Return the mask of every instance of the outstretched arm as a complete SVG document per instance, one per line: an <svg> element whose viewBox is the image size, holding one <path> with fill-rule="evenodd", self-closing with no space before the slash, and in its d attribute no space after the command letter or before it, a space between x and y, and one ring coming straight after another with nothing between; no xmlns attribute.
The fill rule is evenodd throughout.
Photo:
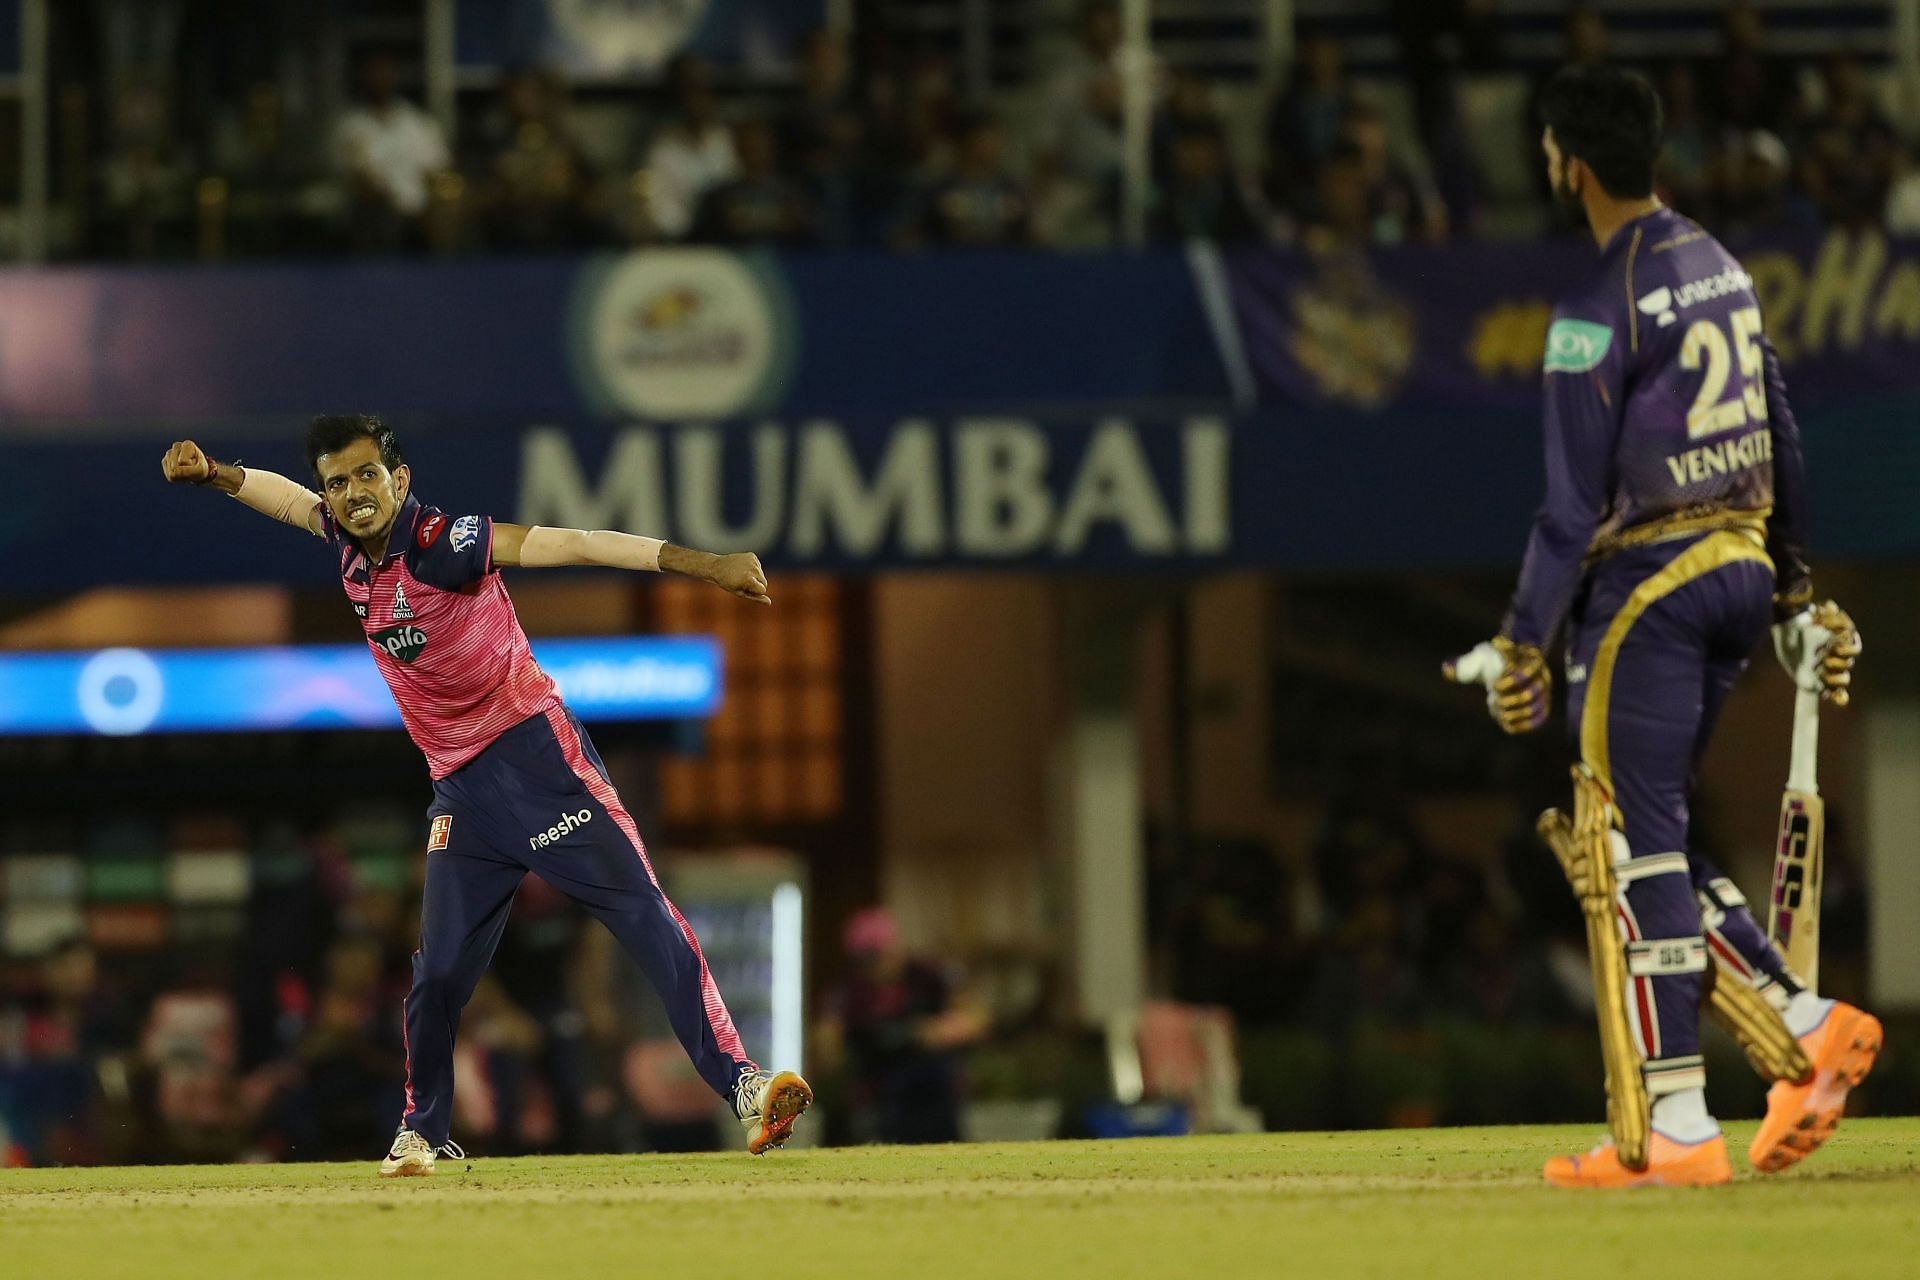
<svg viewBox="0 0 1920 1280"><path fill-rule="evenodd" d="M607 530L590 531L524 526L496 521L493 525L492 561L496 566L549 567L592 565L652 572L672 572L712 583L743 599L770 605L765 574L756 554L748 553L721 555L689 549L656 539Z"/></svg>
<svg viewBox="0 0 1920 1280"><path fill-rule="evenodd" d="M163 457L163 474L171 483L200 485L227 493L253 509L276 520L321 536L321 500L317 494L276 473L213 461L192 441L176 441Z"/></svg>

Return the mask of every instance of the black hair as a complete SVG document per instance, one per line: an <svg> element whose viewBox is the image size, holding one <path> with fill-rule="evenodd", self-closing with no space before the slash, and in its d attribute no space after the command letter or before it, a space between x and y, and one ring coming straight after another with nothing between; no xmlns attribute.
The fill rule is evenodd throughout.
<svg viewBox="0 0 1920 1280"><path fill-rule="evenodd" d="M319 457L339 451L360 439L370 439L377 445L381 462L390 472L403 465L405 461L392 428L374 414L326 414L315 417L309 425L306 436L305 451L310 470L318 476L317 465Z"/></svg>
<svg viewBox="0 0 1920 1280"><path fill-rule="evenodd" d="M1663 111L1657 92L1642 75L1615 66L1569 66L1556 74L1542 92L1540 108L1543 123L1551 130L1563 158L1577 158L1586 164L1607 194L1617 199L1641 198L1653 194L1655 165L1662 145Z"/></svg>

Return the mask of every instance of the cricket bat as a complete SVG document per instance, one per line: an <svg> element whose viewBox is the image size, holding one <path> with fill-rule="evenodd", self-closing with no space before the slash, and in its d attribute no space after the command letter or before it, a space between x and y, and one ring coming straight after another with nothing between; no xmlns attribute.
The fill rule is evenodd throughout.
<svg viewBox="0 0 1920 1280"><path fill-rule="evenodd" d="M1818 990L1820 904L1823 872L1824 803L1818 791L1816 773L1820 695L1801 687L1796 692L1789 773L1781 805L1768 925L1769 939L1780 949L1790 969L1812 990Z"/></svg>

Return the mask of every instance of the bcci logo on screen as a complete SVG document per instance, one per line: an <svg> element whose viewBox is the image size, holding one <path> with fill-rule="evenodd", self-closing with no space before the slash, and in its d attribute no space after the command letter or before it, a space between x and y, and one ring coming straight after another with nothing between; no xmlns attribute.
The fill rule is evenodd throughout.
<svg viewBox="0 0 1920 1280"><path fill-rule="evenodd" d="M672 249L641 252L587 269L577 289L572 340L576 371L589 398L605 411L656 419L714 419L765 409L779 398L791 360L791 325L785 321L784 292L770 260L756 260L713 250Z"/></svg>

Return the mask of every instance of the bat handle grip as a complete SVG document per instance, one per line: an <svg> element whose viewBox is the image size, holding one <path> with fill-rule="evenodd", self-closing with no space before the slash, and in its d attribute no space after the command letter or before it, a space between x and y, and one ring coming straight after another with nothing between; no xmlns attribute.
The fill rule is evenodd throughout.
<svg viewBox="0 0 1920 1280"><path fill-rule="evenodd" d="M1817 778L1820 696L1817 687L1813 691L1802 688L1796 691L1787 789L1813 794L1818 794Z"/></svg>

